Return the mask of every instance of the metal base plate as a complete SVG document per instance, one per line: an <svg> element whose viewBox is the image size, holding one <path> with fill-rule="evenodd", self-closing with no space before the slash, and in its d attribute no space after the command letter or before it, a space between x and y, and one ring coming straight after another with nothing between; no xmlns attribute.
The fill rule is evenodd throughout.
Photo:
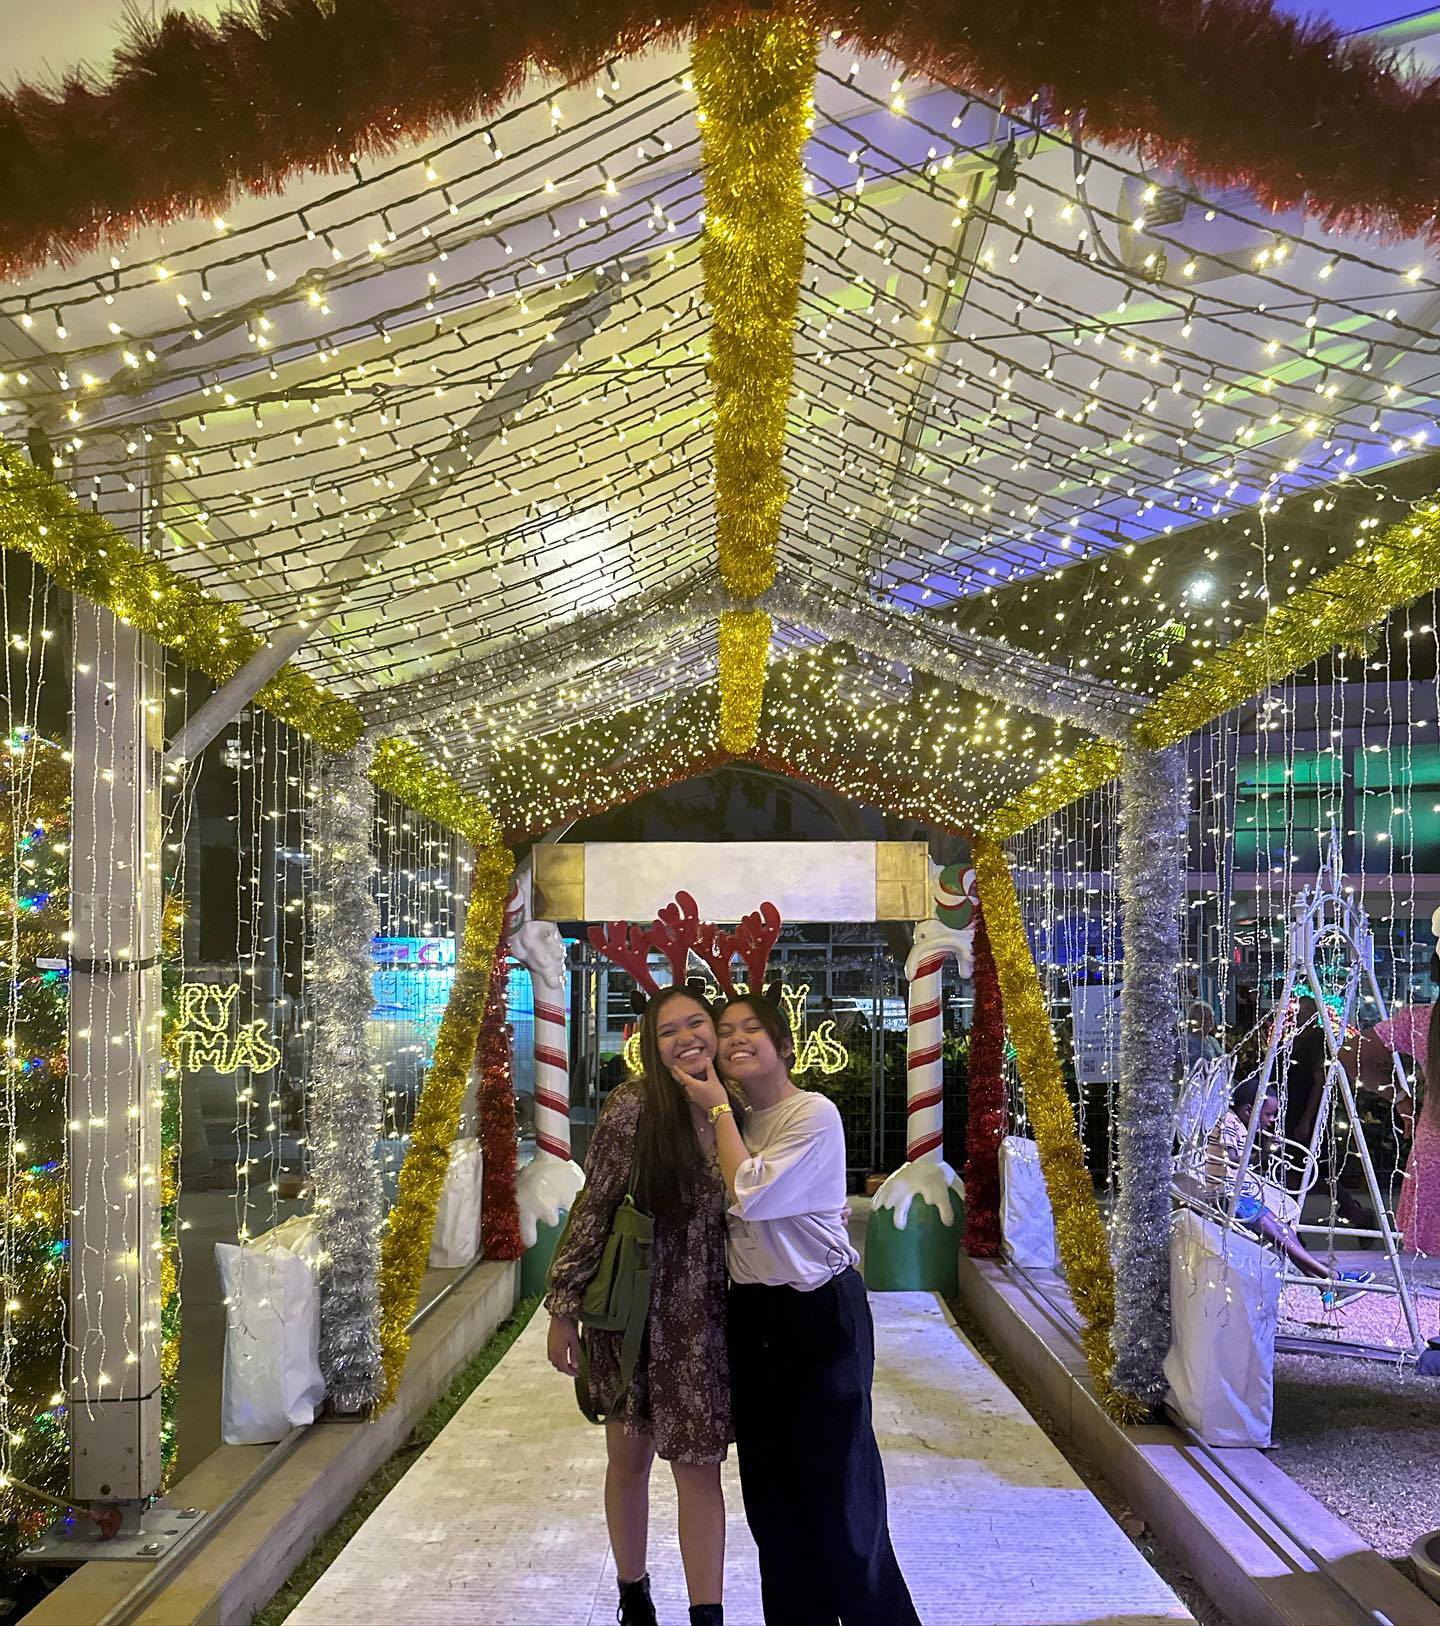
<svg viewBox="0 0 1440 1626"><path fill-rule="evenodd" d="M1356 1359L1367 1359L1394 1366L1414 1365L1422 1351L1408 1346L1384 1348L1371 1344L1319 1337L1309 1338L1302 1335L1277 1333L1275 1343L1276 1352L1304 1355L1325 1355Z"/></svg>
<svg viewBox="0 0 1440 1626"><path fill-rule="evenodd" d="M157 1505L142 1513L138 1530L124 1530L108 1540L100 1538L92 1521L71 1513L53 1522L34 1543L19 1553L17 1562L23 1566L75 1565L94 1561L155 1560L168 1556L193 1536L205 1523L205 1511L190 1507L176 1508Z"/></svg>

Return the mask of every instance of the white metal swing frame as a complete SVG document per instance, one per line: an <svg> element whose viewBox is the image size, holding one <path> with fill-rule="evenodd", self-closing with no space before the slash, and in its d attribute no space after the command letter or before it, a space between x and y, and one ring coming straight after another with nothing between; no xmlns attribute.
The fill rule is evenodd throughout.
<svg viewBox="0 0 1440 1626"><path fill-rule="evenodd" d="M1318 1178L1321 1143L1339 1096L1377 1221L1375 1228L1346 1227L1346 1235L1381 1241L1391 1280L1374 1279L1365 1291L1393 1294L1401 1301L1414 1357L1426 1348L1410 1287L1401 1267L1397 1240L1360 1124L1354 1090L1340 1055L1363 989L1374 1000L1383 1021L1389 1012L1375 976L1373 936L1366 911L1344 890L1339 834L1333 830L1315 885L1303 887L1294 900L1285 982L1257 1078L1256 1100L1261 1101L1276 1082L1278 1061L1289 1048L1282 1034L1283 1016L1301 986L1315 1001L1325 1047L1326 1069L1322 1094L1308 1144L1280 1140L1268 1165L1270 1175L1250 1169L1261 1114L1251 1113L1242 1155L1222 1211L1213 1203L1205 1206L1228 1234L1243 1226L1236 1213L1248 1179L1288 1186L1283 1174L1298 1165L1301 1174L1293 1228L1299 1235L1334 1235L1333 1208L1328 1224L1302 1221L1303 1198ZM1191 1069L1177 1109L1176 1198L1188 1206L1200 1207L1184 1176L1195 1173L1197 1127L1208 1119L1223 1080L1225 1110L1234 1081L1234 1058L1229 1056ZM1326 946L1337 946L1349 960L1342 1006L1338 1015L1326 1002L1316 958ZM1378 1354L1391 1359L1404 1357L1404 1349L1361 1341L1288 1334L1285 1343L1317 1352ZM1413 1091L1393 1046L1391 1058L1397 1100ZM1317 1280L1298 1271L1286 1259L1281 1282L1317 1288ZM1277 1088L1283 1113L1285 1089L1283 1080Z"/></svg>

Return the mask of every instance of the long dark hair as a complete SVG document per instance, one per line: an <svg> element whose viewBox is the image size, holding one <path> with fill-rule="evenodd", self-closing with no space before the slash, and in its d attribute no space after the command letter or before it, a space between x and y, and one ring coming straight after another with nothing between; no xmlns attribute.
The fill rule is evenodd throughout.
<svg viewBox="0 0 1440 1626"><path fill-rule="evenodd" d="M684 986L671 986L650 1000L640 1022L640 1038L642 1106L636 1135L635 1152L639 1200L653 1212L673 1211L683 1205L703 1171L703 1158L688 1097L660 1059L658 1030L663 1010L679 996L689 999L714 1020L714 1013L703 997Z"/></svg>
<svg viewBox="0 0 1440 1626"><path fill-rule="evenodd" d="M779 1006L767 996L744 994L729 999L717 1017L717 1025L726 1015L742 1006L753 1012L772 1041L789 1074L795 1060L795 1044L789 1021Z"/></svg>

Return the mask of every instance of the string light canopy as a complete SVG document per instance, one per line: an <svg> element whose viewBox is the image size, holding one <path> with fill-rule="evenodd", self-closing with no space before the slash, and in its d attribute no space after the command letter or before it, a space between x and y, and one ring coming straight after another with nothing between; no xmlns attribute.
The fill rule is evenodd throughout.
<svg viewBox="0 0 1440 1626"><path fill-rule="evenodd" d="M716 573L713 285L706 287L707 174L689 50L666 42L578 79L531 73L456 111L442 100L395 124L426 141L356 142L357 159L320 166L299 138L276 196L217 202L207 217L132 199L130 218L167 220L95 249L75 226L64 263L0 285L0 429L172 574L232 608L260 639L304 636L292 665L386 734L405 734L517 833L739 753L955 828L977 828L1099 736L1113 739L1160 692L1423 501L1435 413L1440 270L1415 207L1376 188L1373 216L1393 237L1345 236L1315 223L1373 223L1320 165L1315 194L1284 193L1259 153L1247 173L1185 132L1157 129L1152 149L1190 167L1142 166L1120 113L1079 117L1087 98L1001 101L959 70L956 44L899 60L850 49L859 14L823 36L803 97L803 237L769 622ZM743 649L748 690L726 689L726 650ZM1419 93L1391 84L1399 121L1423 117ZM1205 72L1219 79L1231 48L1217 30ZM1197 183L1225 173L1268 199Z"/></svg>

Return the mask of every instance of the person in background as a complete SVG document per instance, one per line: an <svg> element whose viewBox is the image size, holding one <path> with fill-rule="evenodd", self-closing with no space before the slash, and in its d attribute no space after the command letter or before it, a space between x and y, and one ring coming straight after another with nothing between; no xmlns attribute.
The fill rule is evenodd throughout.
<svg viewBox="0 0 1440 1626"><path fill-rule="evenodd" d="M832 1022L834 1036L843 1042L850 1039L868 1038L869 1026L863 1012L853 1005L839 1006L834 998L828 995L822 997L820 1003L822 1021L828 1020Z"/></svg>
<svg viewBox="0 0 1440 1626"><path fill-rule="evenodd" d="M1223 1052L1214 1031L1216 1026L1214 1013L1209 1005L1197 999L1189 1007L1187 1026L1183 1039L1183 1052L1185 1064L1187 1068L1199 1061L1216 1060Z"/></svg>
<svg viewBox="0 0 1440 1626"><path fill-rule="evenodd" d="M1320 1108L1324 1100L1328 1063L1326 1040L1318 1003L1311 993L1301 993L1297 998L1294 1036L1289 1048L1284 1135L1286 1139L1307 1146L1311 1144ZM1368 1212L1351 1191L1337 1181L1335 1185L1337 1210L1340 1218L1349 1225L1365 1225L1370 1219ZM1322 1133L1317 1150L1322 1174L1327 1170L1332 1153L1328 1136Z"/></svg>
<svg viewBox="0 0 1440 1626"><path fill-rule="evenodd" d="M1428 1253L1440 1252L1440 1086L1440 1002L1398 1005L1387 1019L1361 1034L1354 1072L1360 1085L1393 1100L1412 1142L1396 1210L1396 1223L1407 1249ZM1411 1060L1420 1086L1418 1106L1414 1096L1396 1091L1393 1058L1396 1053ZM1432 980L1440 985L1440 954L1431 954L1430 973Z"/></svg>
<svg viewBox="0 0 1440 1626"><path fill-rule="evenodd" d="M1316 1001L1310 993L1300 994L1296 1003L1295 1032L1289 1050L1284 1134L1286 1139L1308 1145L1325 1083L1326 1049Z"/></svg>

